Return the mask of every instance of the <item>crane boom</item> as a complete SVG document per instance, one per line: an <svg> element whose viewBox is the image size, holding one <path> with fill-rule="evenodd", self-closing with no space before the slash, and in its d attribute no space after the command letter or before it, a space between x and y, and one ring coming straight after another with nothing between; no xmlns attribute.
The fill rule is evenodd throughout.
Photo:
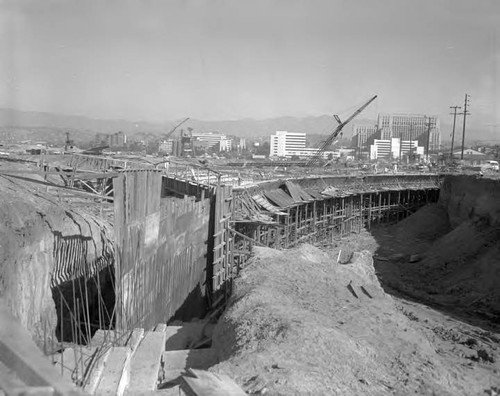
<svg viewBox="0 0 500 396"><path fill-rule="evenodd" d="M164 138L166 141L176 130L176 129L190 119L188 116L187 118L186 118L175 126L172 130L167 133Z"/></svg>
<svg viewBox="0 0 500 396"><path fill-rule="evenodd" d="M343 122L339 122L340 120L338 116L335 116L335 118L339 124L335 130L331 134L320 147L313 157L308 161L307 165L309 166L313 165L317 163L328 146L330 146L336 137L337 137L344 127L346 125L351 121L358 115L370 104L378 97L375 95L363 105L352 114L347 120Z"/></svg>

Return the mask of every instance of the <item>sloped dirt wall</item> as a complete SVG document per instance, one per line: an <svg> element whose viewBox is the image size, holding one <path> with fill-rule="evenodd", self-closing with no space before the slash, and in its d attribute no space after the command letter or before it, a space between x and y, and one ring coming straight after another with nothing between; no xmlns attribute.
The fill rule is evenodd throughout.
<svg viewBox="0 0 500 396"><path fill-rule="evenodd" d="M479 178L476 176L456 175L458 176L448 176L444 179L440 195L440 204L446 208L449 217L450 223L453 228L457 226L464 221L469 220L475 222L479 220L484 221L489 225L494 226L500 225L500 181L487 178Z"/></svg>
<svg viewBox="0 0 500 396"><path fill-rule="evenodd" d="M17 182L0 176L0 298L13 314L30 333L37 344L43 346L44 333L53 333L57 325L57 317L51 289L53 285L62 281L69 273L73 272L75 263L79 262L82 274L88 272L94 264L103 265L111 265L114 257L106 257L106 263L102 262L100 255L104 252L102 235L112 236L110 225L91 215L75 211L58 203L54 198L28 183ZM62 252L58 252L58 242L61 238L76 241L81 240L85 242L86 249L74 250L73 244L66 244ZM55 265L59 259L59 272Z"/></svg>

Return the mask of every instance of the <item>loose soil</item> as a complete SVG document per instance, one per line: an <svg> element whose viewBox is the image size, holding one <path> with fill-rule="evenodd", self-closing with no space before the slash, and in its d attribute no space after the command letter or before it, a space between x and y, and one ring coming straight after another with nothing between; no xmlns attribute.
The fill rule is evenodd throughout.
<svg viewBox="0 0 500 396"><path fill-rule="evenodd" d="M440 207L430 206L401 223L364 232L341 241L337 247L326 250L307 245L284 251L256 247L254 257L242 271L227 309L216 327L213 346L219 350L221 363L210 370L230 374L249 394L292 395L384 395L388 394L455 395L496 395L500 388L500 331L494 320L478 313L481 309L491 311L495 303L494 278L497 274L487 260L493 252L472 255L482 266L472 272L461 260L484 248L473 242L468 250L462 246L465 239L485 238L494 250L496 245L488 227L475 224L452 230ZM447 268L438 263L445 245L450 258ZM449 270L450 279L442 280L436 275ZM410 255L419 254L417 263L408 263ZM471 305L461 312L459 306L467 301ZM473 283L467 275L473 273L477 282ZM447 245L459 243L455 250Z"/></svg>

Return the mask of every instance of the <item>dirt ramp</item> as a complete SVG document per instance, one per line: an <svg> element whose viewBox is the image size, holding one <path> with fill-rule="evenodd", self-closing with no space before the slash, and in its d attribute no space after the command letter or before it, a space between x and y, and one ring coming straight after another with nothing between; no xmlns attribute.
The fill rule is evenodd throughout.
<svg viewBox="0 0 500 396"><path fill-rule="evenodd" d="M213 346L219 350L221 359L226 360L212 369L227 372L248 392L256 392L265 389L272 395L333 394L361 394L374 395L397 394L463 394L468 387L466 382L444 367L440 357L427 337L413 326L413 322L398 307L393 298L385 294L376 277L369 252L355 252L350 264L338 264L335 257L308 244L292 250L280 251L264 248L256 249L255 257L235 282L235 290L229 306L216 328Z"/></svg>

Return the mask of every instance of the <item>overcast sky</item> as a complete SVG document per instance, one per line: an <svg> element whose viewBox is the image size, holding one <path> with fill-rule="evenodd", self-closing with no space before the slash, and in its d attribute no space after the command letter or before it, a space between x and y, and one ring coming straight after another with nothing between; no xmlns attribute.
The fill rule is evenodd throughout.
<svg viewBox="0 0 500 396"><path fill-rule="evenodd" d="M152 0L134 1L114 0L22 1L0 0L0 107L132 120L163 121L188 117L210 120L316 115L338 113L342 114L377 93L380 99L363 116L374 116L379 112L415 112L441 115L448 122L449 105L462 105L465 92L471 94L471 123L500 124L499 72L500 64L500 0L303 0L238 1L234 0Z"/></svg>

